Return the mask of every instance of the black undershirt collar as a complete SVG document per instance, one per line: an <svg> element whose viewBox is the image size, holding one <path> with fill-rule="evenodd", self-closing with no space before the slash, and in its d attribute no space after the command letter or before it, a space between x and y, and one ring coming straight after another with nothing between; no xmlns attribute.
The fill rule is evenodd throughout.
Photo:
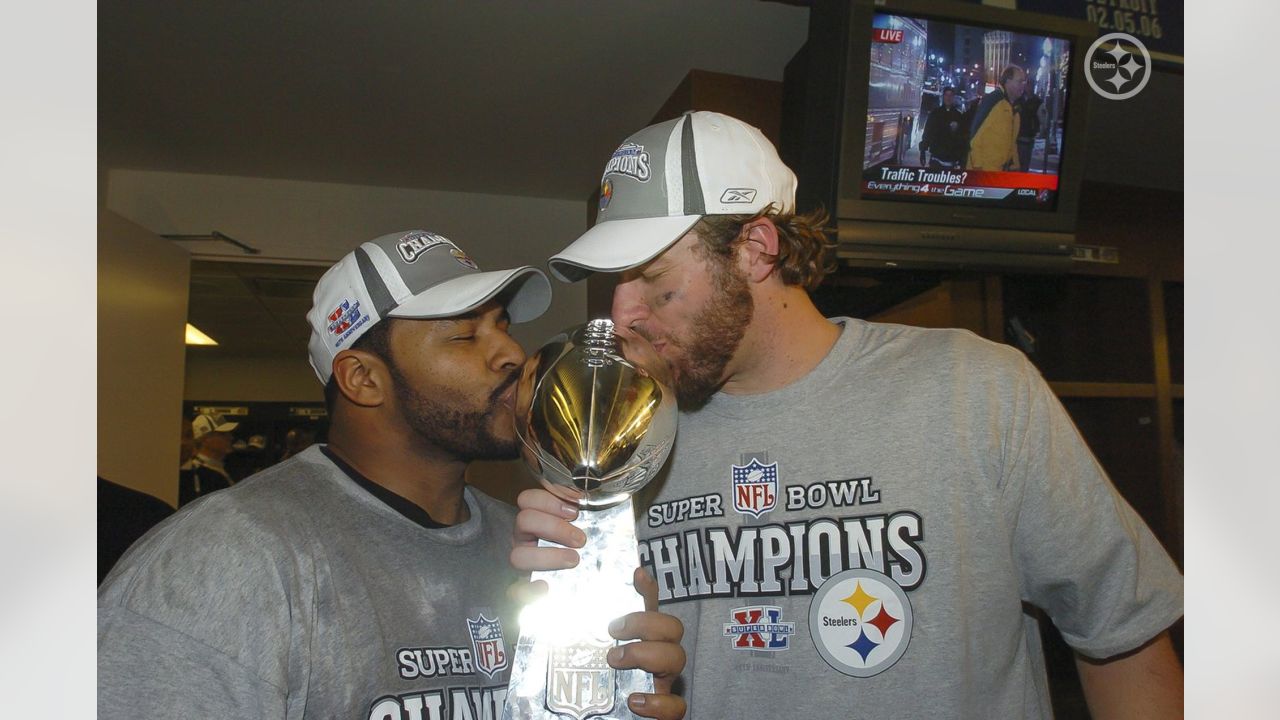
<svg viewBox="0 0 1280 720"><path fill-rule="evenodd" d="M326 445L319 445L321 452L354 481L376 498L414 523L429 529L437 529L449 527L432 519L424 509L400 495L369 479L331 451Z"/></svg>

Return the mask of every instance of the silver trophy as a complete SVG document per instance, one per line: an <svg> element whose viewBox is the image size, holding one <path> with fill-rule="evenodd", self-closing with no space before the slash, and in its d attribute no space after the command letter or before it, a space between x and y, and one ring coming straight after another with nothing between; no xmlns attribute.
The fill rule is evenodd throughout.
<svg viewBox="0 0 1280 720"><path fill-rule="evenodd" d="M554 337L526 362L516 390L517 429L525 462L551 493L581 508L574 525L585 531L586 541L578 566L567 570L534 572L531 579L547 581L548 594L524 610L503 716L504 720L596 717L621 720L634 718L625 701L632 692L653 692L653 679L645 670L614 670L607 665L606 654L617 642L608 635L607 626L615 618L645 608L633 585L633 571L639 565L631 496L657 475L671 450L677 427L677 409L666 366L646 340L635 335L616 336L611 320L595 320Z"/></svg>

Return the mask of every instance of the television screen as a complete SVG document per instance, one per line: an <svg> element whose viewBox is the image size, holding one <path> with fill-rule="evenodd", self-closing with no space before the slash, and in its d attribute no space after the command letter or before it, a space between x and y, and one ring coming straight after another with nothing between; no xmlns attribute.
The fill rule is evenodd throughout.
<svg viewBox="0 0 1280 720"><path fill-rule="evenodd" d="M880 12L873 16L861 189L863 199L1031 209L1052 212L1057 206L1073 43L1063 38Z"/></svg>

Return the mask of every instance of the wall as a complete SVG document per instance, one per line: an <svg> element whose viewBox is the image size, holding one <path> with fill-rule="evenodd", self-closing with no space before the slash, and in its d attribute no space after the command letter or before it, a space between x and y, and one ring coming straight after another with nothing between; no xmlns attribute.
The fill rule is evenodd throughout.
<svg viewBox="0 0 1280 720"><path fill-rule="evenodd" d="M227 244L215 242L180 243L198 257L292 263L326 263L334 261L361 242L388 232L418 228L433 230L453 239L486 270L528 264L546 270L545 260L586 230L584 202L284 180L112 169L108 174L107 207L157 234L207 234L215 230L262 250L260 256L250 256ZM215 353L192 353L186 399L257 400L315 400L320 388L305 360L305 348L300 348L298 360L220 357ZM512 334L529 350L566 327L586 320L586 286L555 282L552 308L540 319L514 328Z"/></svg>
<svg viewBox="0 0 1280 720"><path fill-rule="evenodd" d="M323 389L307 361L304 350L295 358L273 357L217 357L215 348L193 348L188 349L183 399L190 401L289 402L311 401L323 402Z"/></svg>
<svg viewBox="0 0 1280 720"><path fill-rule="evenodd" d="M269 179L156 172L114 169L109 172L107 207L158 234L200 234L216 230L262 250L260 259L334 261L361 241L395 230L421 228L439 232L458 242L482 266L499 267L503 262L540 263L586 229L582 201L561 200ZM195 254L211 253L242 259L248 257L231 246L215 243L200 243L187 246Z"/></svg>
<svg viewBox="0 0 1280 720"><path fill-rule="evenodd" d="M184 341L189 275L189 253L106 209L99 212L98 245L97 344L97 472L102 477L155 496L176 506L184 361Z"/></svg>

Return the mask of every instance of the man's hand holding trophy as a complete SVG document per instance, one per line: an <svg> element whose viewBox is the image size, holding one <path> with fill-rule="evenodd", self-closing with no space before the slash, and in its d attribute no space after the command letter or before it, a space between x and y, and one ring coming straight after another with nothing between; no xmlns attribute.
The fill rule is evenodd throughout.
<svg viewBox="0 0 1280 720"><path fill-rule="evenodd" d="M611 633L626 635L615 619L646 609L636 587L638 558L631 496L658 475L674 443L678 412L666 365L645 339L628 330L616 329L610 320L594 320L553 337L525 365L516 391L516 424L525 463L558 500L581 511L573 523L585 536L578 565L561 570L533 572L532 581L546 581L547 593L524 609L503 719L522 718L600 718L626 720L636 717L627 704L632 693L654 693L653 676L641 669L614 670L608 662L612 650L616 663L619 643Z"/></svg>

